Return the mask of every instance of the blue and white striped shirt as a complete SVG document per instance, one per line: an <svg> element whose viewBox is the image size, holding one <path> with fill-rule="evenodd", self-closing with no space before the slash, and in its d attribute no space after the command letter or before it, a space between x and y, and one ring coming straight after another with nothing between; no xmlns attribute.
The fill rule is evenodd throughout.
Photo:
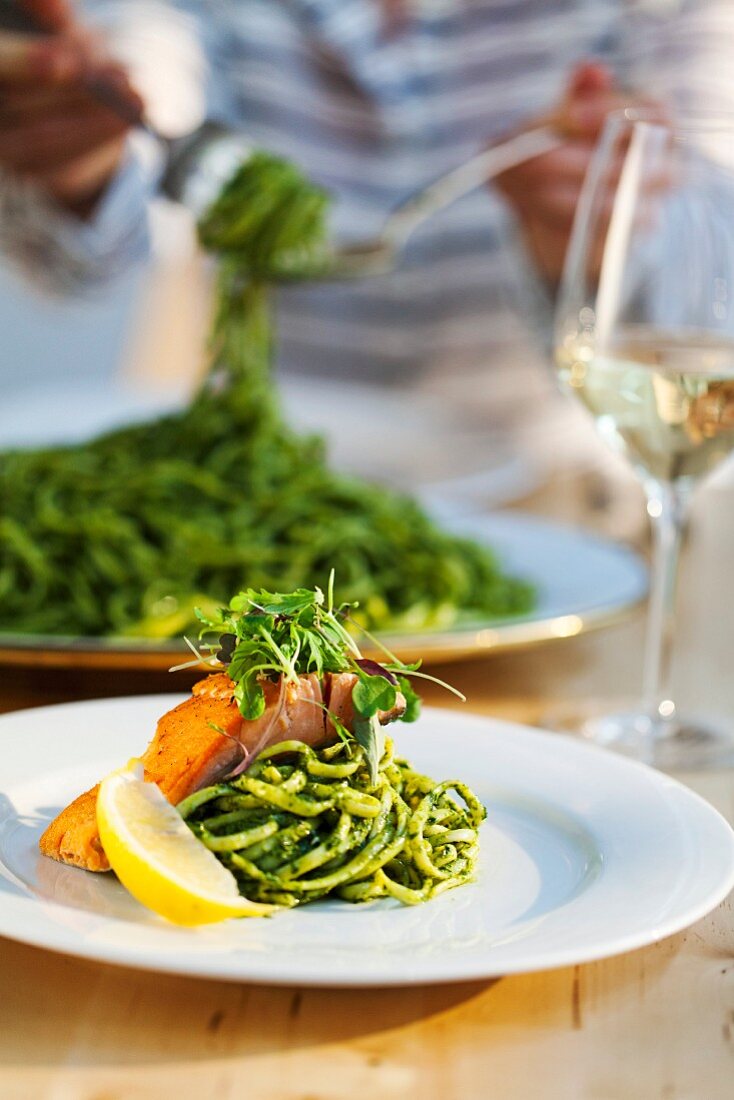
<svg viewBox="0 0 734 1100"><path fill-rule="evenodd" d="M207 83L208 110L236 125L255 142L293 159L335 194L334 231L356 238L378 231L388 211L411 192L509 130L548 110L559 98L572 66L593 56L611 61L625 83L654 95L686 97L688 104L734 106L734 78L731 74L734 12L728 0L405 0L405 26L388 34L379 0L211 0L207 3L162 4L159 0L104 0L86 5L91 18L103 21L126 47L142 84L178 83L196 109L196 83ZM313 285L282 290L278 301L282 368L392 382L420 378L429 387L449 372L471 392L491 360L529 352L528 332L542 308L542 287L523 248L512 210L499 194L488 187L464 198L423 226L410 243L399 272L344 285ZM0 226L6 251L27 258L43 256L46 269L70 264L80 279L125 266L144 248L141 213L144 174L132 160L100 210L96 226L79 228L41 208L35 195L6 182L0 193Z"/></svg>

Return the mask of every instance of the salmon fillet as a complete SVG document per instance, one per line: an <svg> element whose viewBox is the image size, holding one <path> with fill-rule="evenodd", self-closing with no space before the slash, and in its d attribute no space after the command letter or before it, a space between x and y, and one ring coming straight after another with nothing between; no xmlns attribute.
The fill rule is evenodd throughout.
<svg viewBox="0 0 734 1100"><path fill-rule="evenodd" d="M353 716L351 693L355 678L352 674L327 674L322 681L315 675L301 676L298 683L263 681L266 707L261 718L244 720L233 697L234 685L226 673L216 673L195 684L191 697L160 717L155 734L142 757L146 780L155 782L168 800L174 805L192 793L224 777L266 747L293 738L315 747L334 740L334 731L323 707L327 704L349 729ZM110 867L100 841L96 818L98 785L80 795L53 820L39 840L39 848L45 856L91 871L106 871ZM399 715L405 707L401 696L394 710L379 717L386 722Z"/></svg>

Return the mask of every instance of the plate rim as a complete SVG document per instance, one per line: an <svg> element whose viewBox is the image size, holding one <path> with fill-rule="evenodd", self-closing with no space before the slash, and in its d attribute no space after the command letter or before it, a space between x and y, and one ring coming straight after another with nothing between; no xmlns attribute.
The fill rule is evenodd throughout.
<svg viewBox="0 0 734 1100"><path fill-rule="evenodd" d="M426 713L436 718L489 727L495 735L514 735L547 748L552 740L563 744L565 752L582 759L605 759L624 774L628 770L645 776L677 808L691 814L696 829L716 829L726 846L714 857L727 868L718 881L696 900L645 930L633 930L579 949L569 946L535 954L528 951L526 961L494 968L488 963L478 964L467 958L452 958L446 967L435 960L421 963L417 970L395 976L361 974L357 979L307 972L289 974L255 964L248 956L248 973L232 972L232 957L213 953L191 958L186 968L174 957L142 957L128 945L115 946L111 955L99 944L76 938L63 925L52 928L51 942L20 926L8 931L4 907L0 907L0 935L42 949L111 965L212 980L224 980L242 983L329 988L384 988L475 981L587 963L622 954L657 942L690 926L715 908L734 887L734 830L723 815L700 795L671 776L578 739L477 713L427 707ZM66 708L102 709L111 705L165 704L181 701L181 694L152 694L64 702L0 715L0 737L21 713L40 716ZM28 894L10 899L12 904L55 905ZM17 882L17 876L3 863L4 875ZM151 956L154 952L148 945L144 950Z"/></svg>

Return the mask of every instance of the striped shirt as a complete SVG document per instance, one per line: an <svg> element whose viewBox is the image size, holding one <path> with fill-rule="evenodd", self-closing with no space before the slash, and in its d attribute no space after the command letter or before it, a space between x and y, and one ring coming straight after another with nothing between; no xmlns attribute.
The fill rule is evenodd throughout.
<svg viewBox="0 0 734 1100"><path fill-rule="evenodd" d="M178 82L196 123L198 85L206 89L207 112L226 119L259 144L293 159L334 194L334 233L354 238L376 234L388 212L415 189L558 102L572 66L593 56L611 62L625 84L700 105L734 105L734 77L730 75L734 20L729 0L406 0L404 26L389 34L378 0L215 0L167 5L154 0L104 0L86 5L91 18L105 23L128 51L142 83ZM548 297L525 252L511 206L489 186L466 197L427 222L410 241L398 272L349 284L293 287L280 292L278 307L281 368L398 384L410 380L439 390L448 376L470 403L479 400L488 363L539 355L534 334L547 318ZM79 282L125 266L145 249L141 208L151 176L132 155L93 225L79 228L41 205L35 193L6 181L0 190L0 230L6 251L52 273L65 267Z"/></svg>

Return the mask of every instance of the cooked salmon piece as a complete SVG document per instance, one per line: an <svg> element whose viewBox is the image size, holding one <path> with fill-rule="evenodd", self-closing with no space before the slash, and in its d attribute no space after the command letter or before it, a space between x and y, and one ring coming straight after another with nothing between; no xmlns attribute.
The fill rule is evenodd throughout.
<svg viewBox="0 0 734 1100"><path fill-rule="evenodd" d="M233 685L227 676L216 675L196 684L192 697L165 714L158 723L156 733L143 757L146 779L156 782L169 800L174 803L234 765L241 755L238 739L243 720L232 698ZM40 852L52 858L93 871L109 870L109 865L99 838L96 819L97 786L76 798L46 829L39 842ZM213 729L213 724L225 733Z"/></svg>
<svg viewBox="0 0 734 1100"><path fill-rule="evenodd" d="M160 717L155 734L142 757L146 779L156 783L169 801L174 805L192 793L224 777L268 746L292 738L315 747L334 740L335 732L323 706L333 702L336 714L349 729L352 720L351 691L356 678L347 674L327 674L322 682L316 675L300 676L298 684L286 680L262 682L266 705L263 715L255 720L244 720L233 697L234 685L226 673L216 673L195 684L191 697ZM107 871L110 866L100 842L96 819L97 785L67 806L45 830L38 845L45 856L92 871ZM399 715L397 710L381 717L385 722Z"/></svg>

